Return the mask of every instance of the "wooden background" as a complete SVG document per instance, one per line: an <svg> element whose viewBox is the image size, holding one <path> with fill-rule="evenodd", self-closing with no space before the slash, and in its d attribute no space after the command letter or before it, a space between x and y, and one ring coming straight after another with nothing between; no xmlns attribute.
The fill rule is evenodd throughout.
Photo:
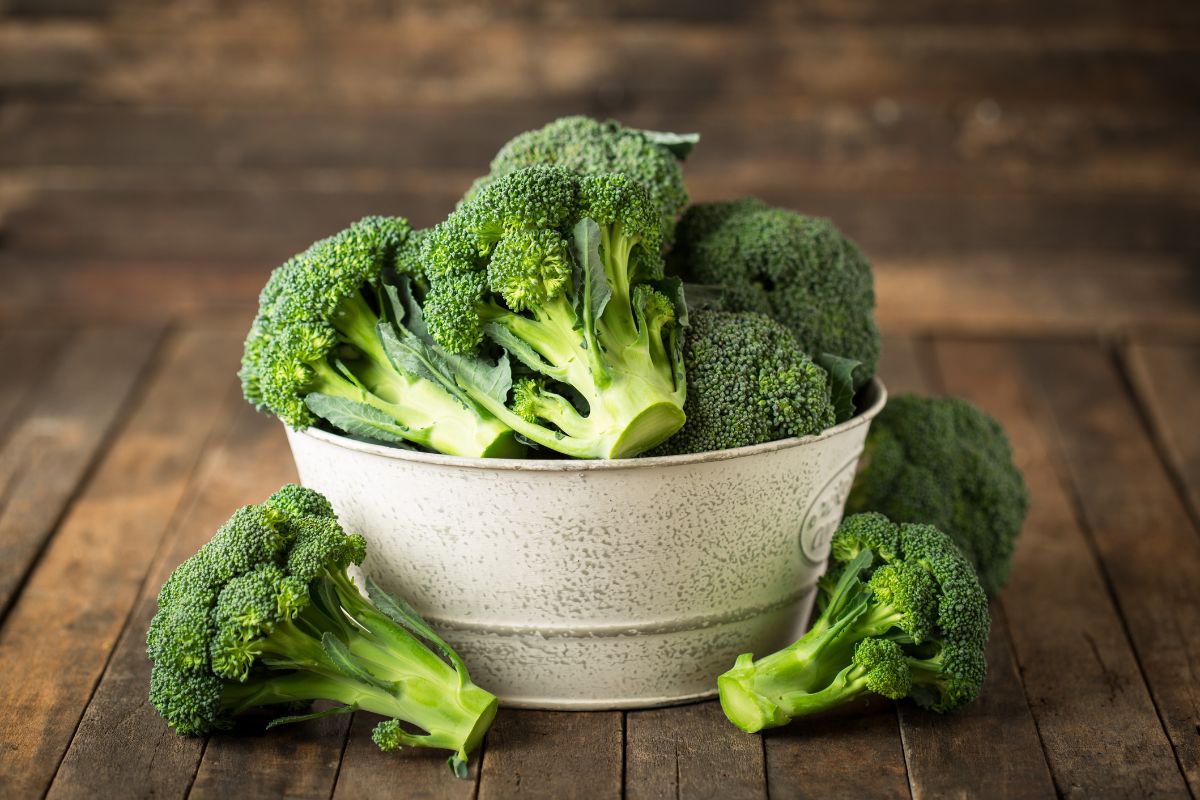
<svg viewBox="0 0 1200 800"><path fill-rule="evenodd" d="M1184 797L1200 795L1200 180L1200 2L1110 0L715 2L356 2L193 0L0 0L0 443L0 796L160 796L689 797ZM502 712L468 781L450 781L438 753L379 754L370 743L367 715L331 718L263 735L249 728L206 741L173 737L145 701L144 633L161 580L238 505L259 500L294 474L280 428L242 403L233 377L245 328L269 268L364 213L403 213L420 226L438 221L506 138L560 115L579 111L651 128L704 133L686 171L696 200L751 194L835 219L874 259L886 351L882 371L892 390L949 391L974 399L1008 426L1034 500L1011 584L993 608L992 673L982 700L955 716L940 719L905 704L874 703L758 737L732 730L714 704L625 713Z"/></svg>

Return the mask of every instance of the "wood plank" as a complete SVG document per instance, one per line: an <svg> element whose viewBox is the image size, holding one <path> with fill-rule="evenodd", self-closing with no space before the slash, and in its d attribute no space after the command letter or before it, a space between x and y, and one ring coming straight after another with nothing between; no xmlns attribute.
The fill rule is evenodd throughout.
<svg viewBox="0 0 1200 800"><path fill-rule="evenodd" d="M266 260L239 262L224 261L179 263L114 261L88 261L14 258L0 254L0 279L7 289L0 299L0 319L13 326L31 322L87 320L129 324L168 323L182 318L205 322L219 315L221 326L247 330L257 308L257 299L274 263Z"/></svg>
<svg viewBox="0 0 1200 800"><path fill-rule="evenodd" d="M184 795L194 779L204 747L204 739L175 736L147 700L150 664L145 655L145 633L156 608L157 591L175 566L195 552L229 516L234 508L261 500L295 475L284 437L274 419L256 413L238 397L228 397L216 430L220 431L215 445L206 451L182 506L183 510L156 555L141 592L140 599L123 632L50 789L49 798L120 797L134 789L143 796L176 797Z"/></svg>
<svg viewBox="0 0 1200 800"><path fill-rule="evenodd" d="M911 794L894 703L878 698L851 705L832 713L822 714L767 733L765 739L769 796L776 800L794 800L836 797L906 800Z"/></svg>
<svg viewBox="0 0 1200 800"><path fill-rule="evenodd" d="M588 798L620 797L622 792L623 721L621 712L592 712L580 713L501 709L487 736L478 795L479 800L566 800Z"/></svg>
<svg viewBox="0 0 1200 800"><path fill-rule="evenodd" d="M719 797L725 800L763 798L767 797L763 742L760 736L744 734L727 721L718 702L708 702L671 708L631 711L626 714L625 779L625 796L631 800L664 800L668 798L702 798Z"/></svg>
<svg viewBox="0 0 1200 800"><path fill-rule="evenodd" d="M257 731L245 722L229 732L210 738L188 798L286 798L330 798L349 725L349 717L336 715L265 732L259 724Z"/></svg>
<svg viewBox="0 0 1200 800"><path fill-rule="evenodd" d="M1135 342L1123 349L1125 364L1141 402L1145 409L1160 450L1165 455L1184 493L1194 519L1200 522L1200 420L1190 410L1195 408L1200 396L1200 345L1151 342Z"/></svg>
<svg viewBox="0 0 1200 800"><path fill-rule="evenodd" d="M1042 385L1062 455L1086 525L1123 618L1161 718L1192 792L1200 794L1200 678L1194 667L1200 663L1200 601L1195 590L1200 583L1200 537L1145 430L1111 358L1096 347L1065 345L1028 346L1024 355L1031 372Z"/></svg>
<svg viewBox="0 0 1200 800"><path fill-rule="evenodd" d="M566 15L539 25L503 16L416 10L370 19L339 18L337 14L283 15L278 8L237 6L209 15L190 13L180 26L180 12L168 5L145 5L118 16L110 27L71 21L36 25L12 21L0 26L0 42L15 50L2 64L0 87L13 94L52 90L107 101L215 106L403 107L449 96L470 103L566 98L606 105L644 104L677 109L701 92L715 103L754 90L772 101L795 97L838 98L872 102L881 97L925 96L955 103L965 98L990 98L1003 103L1017 96L1051 103L1067 97L1145 104L1192 101L1196 87L1188 71L1195 44L1194 27L1136 28L1129 21L1087 24L1080 21L1033 29L1023 23L940 25L937 21L864 30L859 24L788 24L786 19L736 27L671 21L646 27ZM66 25L95 40L63 42ZM36 67L47 60L55 66L49 77Z"/></svg>
<svg viewBox="0 0 1200 800"><path fill-rule="evenodd" d="M877 318L883 328L896 331L1010 334L1047 334L1118 333L1126 331L1165 332L1194 336L1200 331L1200 310L1193 268L1175 257L1113 256L1085 251L996 253L911 259L875 259Z"/></svg>
<svg viewBox="0 0 1200 800"><path fill-rule="evenodd" d="M987 650L988 674L978 699L956 713L941 715L902 702L898 707L914 800L944 797L1051 798L1057 795L1026 698L1008 637L1007 626L1003 612L993 606L991 633Z"/></svg>
<svg viewBox="0 0 1200 800"><path fill-rule="evenodd" d="M222 404L235 388L230 365L236 362L240 341L228 334L191 330L171 339L131 410L129 422L103 458L48 547L0 633L0 693L7 701L0 710L0 746L7 755L0 763L0 795L18 797L42 794L47 789L136 599L157 546L176 513L182 495Z"/></svg>
<svg viewBox="0 0 1200 800"><path fill-rule="evenodd" d="M78 331L29 397L30 411L13 429L0 452L0 498L6 498L0 513L0 618L6 612L74 493L98 454L160 338L158 330L143 328L86 328Z"/></svg>
<svg viewBox="0 0 1200 800"><path fill-rule="evenodd" d="M1054 789L1032 716L1028 707L1006 629L1004 615L993 606L991 633L987 651L988 675L978 700L952 714L938 715L902 701L897 707L912 797L1053 797ZM893 393L942 394L926 343L892 335L884 341L881 375Z"/></svg>
<svg viewBox="0 0 1200 800"><path fill-rule="evenodd" d="M23 325L0 331L0 352L5 353L8 364L6 379L0 385L0 446L7 440L17 425L21 415L27 411L27 404L37 386L51 367L68 335L68 331L62 328L28 327Z"/></svg>
<svg viewBox="0 0 1200 800"><path fill-rule="evenodd" d="M473 800L478 790L482 750L473 753L470 759L468 779L458 780L448 770L446 752L420 748L406 748L397 752L383 753L371 739L371 731L381 718L373 714L355 713L333 794L334 800L359 800L363 798L385 798L395 796L400 789L406 797L427 800Z"/></svg>
<svg viewBox="0 0 1200 800"><path fill-rule="evenodd" d="M938 342L935 347L936 364L946 389L969 399L1003 423L1032 496L1029 515L1015 551L1013 576L1000 597L1026 693L1058 792L1063 795L1125 797L1154 795L1177 796L1185 790L1168 741L1106 585L1106 577L1076 515L1076 507L1058 471L1053 444L1053 424L1044 417L1039 380L1023 367L1018 346L994 342ZM1079 391L1102 393L1111 388L1094 382L1079 384Z"/></svg>
<svg viewBox="0 0 1200 800"><path fill-rule="evenodd" d="M1200 115L1179 107L1151 109L1008 103L1002 110L985 103L950 105L909 100L770 104L750 94L709 108L701 95L684 115L649 106L620 111L622 122L635 127L663 129L684 123L703 134L702 143L687 159L688 176L718 185L736 175L738 183L771 186L802 172L807 188L904 185L926 191L975 192L980 187L1066 192L1191 193L1200 174ZM89 189L165 182L194 189L257 185L285 173L291 181L323 188L401 182L418 171L452 180L482 172L500 145L513 134L580 110L578 104L537 101L502 105L462 105L442 100L398 109L365 108L335 114L323 109L216 109L18 102L0 109L0 164L13 180L32 187Z"/></svg>

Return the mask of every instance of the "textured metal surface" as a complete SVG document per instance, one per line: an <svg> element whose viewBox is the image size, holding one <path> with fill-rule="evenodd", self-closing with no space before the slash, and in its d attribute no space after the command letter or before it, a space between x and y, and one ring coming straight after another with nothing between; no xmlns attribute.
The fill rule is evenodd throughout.
<svg viewBox="0 0 1200 800"><path fill-rule="evenodd" d="M804 626L870 421L886 399L882 384L874 385L871 407L854 419L818 436L707 454L604 462L460 459L372 445L314 430L287 433L302 481L330 497L344 525L369 537L369 555L362 568L388 589L406 597L462 652L476 681L510 705L550 708L604 708L661 705L712 695L714 677L743 652L765 653L789 642Z"/></svg>

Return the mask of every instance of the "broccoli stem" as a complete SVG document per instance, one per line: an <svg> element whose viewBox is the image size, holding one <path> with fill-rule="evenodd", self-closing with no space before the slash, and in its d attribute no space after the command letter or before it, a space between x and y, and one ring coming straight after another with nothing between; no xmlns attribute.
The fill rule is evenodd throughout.
<svg viewBox="0 0 1200 800"><path fill-rule="evenodd" d="M306 607L297 618L277 624L274 630L260 641L260 661L275 670L292 670L276 677L254 678L243 684L227 684L222 697L222 706L231 714L262 705L325 699L409 723L423 732L415 735L394 730L388 739L394 747L400 744L448 749L464 762L468 753L476 747L497 711L497 698L474 684L459 665L448 663L428 648L421 640L377 610L360 592L344 572L326 572L319 580L339 607L333 612L314 603ZM349 664L332 656L321 637L333 634L347 647Z"/></svg>
<svg viewBox="0 0 1200 800"><path fill-rule="evenodd" d="M473 457L519 457L523 452L509 428L498 420L484 417L455 398L433 382L412 376L396 368L384 349L378 333L379 317L360 294L353 294L342 303L336 316L336 327L344 342L356 349L362 358L341 362L361 385L356 385L324 359L312 365L317 376L313 391L366 403L384 412L408 429L406 438L422 447L446 454Z"/></svg>

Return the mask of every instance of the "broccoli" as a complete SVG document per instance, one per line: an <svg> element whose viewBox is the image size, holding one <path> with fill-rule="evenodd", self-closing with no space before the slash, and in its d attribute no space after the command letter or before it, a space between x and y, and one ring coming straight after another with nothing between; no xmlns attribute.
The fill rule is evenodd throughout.
<svg viewBox="0 0 1200 800"><path fill-rule="evenodd" d="M803 216L789 210L769 207L755 198L734 201L700 204L689 207L679 224L671 265L688 281L725 287L724 309L730 311L756 311L770 315L793 331L804 350L815 358L827 354L859 361L853 375L854 388L861 388L875 372L881 346L873 312L875 300L871 268L863 253L827 220Z"/></svg>
<svg viewBox="0 0 1200 800"><path fill-rule="evenodd" d="M740 655L733 668L718 678L719 695L726 715L735 725L749 732L782 725L793 718L829 709L873 693L894 699L909 696L920 705L944 713L976 698L986 673L985 649L990 626L986 597L969 563L946 535L931 525L895 524L879 513L864 513L845 519L832 539L833 570L821 581L823 609L807 634L785 649L755 661L751 654Z"/></svg>
<svg viewBox="0 0 1200 800"><path fill-rule="evenodd" d="M848 500L849 511L877 511L901 522L928 522L947 532L974 565L985 591L993 597L1008 580L1014 547L1028 507L1028 495L1022 476L1014 464L1010 445L1000 424L966 401L958 398L925 398L909 395L892 398L870 427L862 464Z"/></svg>
<svg viewBox="0 0 1200 800"><path fill-rule="evenodd" d="M503 176L528 166L558 164L580 175L595 175L613 172L624 173L645 188L662 217L662 235L665 243L671 240L676 222L688 201L680 163L700 137L696 134L672 134L626 128L615 121L602 122L583 116L572 116L559 119L541 128L520 134L504 145L492 161L489 174L477 180L466 196L467 201Z"/></svg>
<svg viewBox="0 0 1200 800"><path fill-rule="evenodd" d="M395 443L407 442L444 453L467 456L518 456L524 451L512 431L427 367L429 348L413 328L420 320L405 314L398 289L383 285L384 274L399 273L398 283L407 292L407 280L423 285L416 244L422 236L413 234L403 218L367 217L332 237L319 241L275 270L261 294L259 311L246 340L240 375L246 399L261 410L268 409L291 427L303 430L321 418L350 434Z"/></svg>
<svg viewBox="0 0 1200 800"><path fill-rule="evenodd" d="M433 338L445 349L452 376L472 400L535 444L579 458L615 458L636 455L673 435L684 422L685 383L680 329L687 323L679 282L662 280L660 217L644 189L622 173L580 176L560 166L533 166L510 173L487 186L426 235L420 262L430 284L423 317ZM504 351L493 366L484 340ZM524 370L514 385L510 354Z"/></svg>
<svg viewBox="0 0 1200 800"><path fill-rule="evenodd" d="M372 601L363 597L345 570L364 559L366 543L360 535L345 535L326 499L313 491L289 484L261 504L240 508L198 552L181 564L163 585L147 638L148 655L153 662L149 694L152 704L179 734L200 735L230 727L233 715L260 706L282 706L294 712L319 699L341 703L333 710L279 717L271 726L360 709L390 717L375 728L373 738L383 751L408 745L452 750L450 764L455 773L465 777L467 754L479 744L497 710L497 698L473 684L462 661L409 606L366 581ZM400 720L421 730L413 733L400 726Z"/></svg>
<svg viewBox="0 0 1200 800"><path fill-rule="evenodd" d="M827 374L804 353L789 330L768 317L754 312L732 313L702 309L691 312L683 351L687 377L686 422L680 431L647 455L670 455L734 448L790 437L817 433L835 423Z"/></svg>

